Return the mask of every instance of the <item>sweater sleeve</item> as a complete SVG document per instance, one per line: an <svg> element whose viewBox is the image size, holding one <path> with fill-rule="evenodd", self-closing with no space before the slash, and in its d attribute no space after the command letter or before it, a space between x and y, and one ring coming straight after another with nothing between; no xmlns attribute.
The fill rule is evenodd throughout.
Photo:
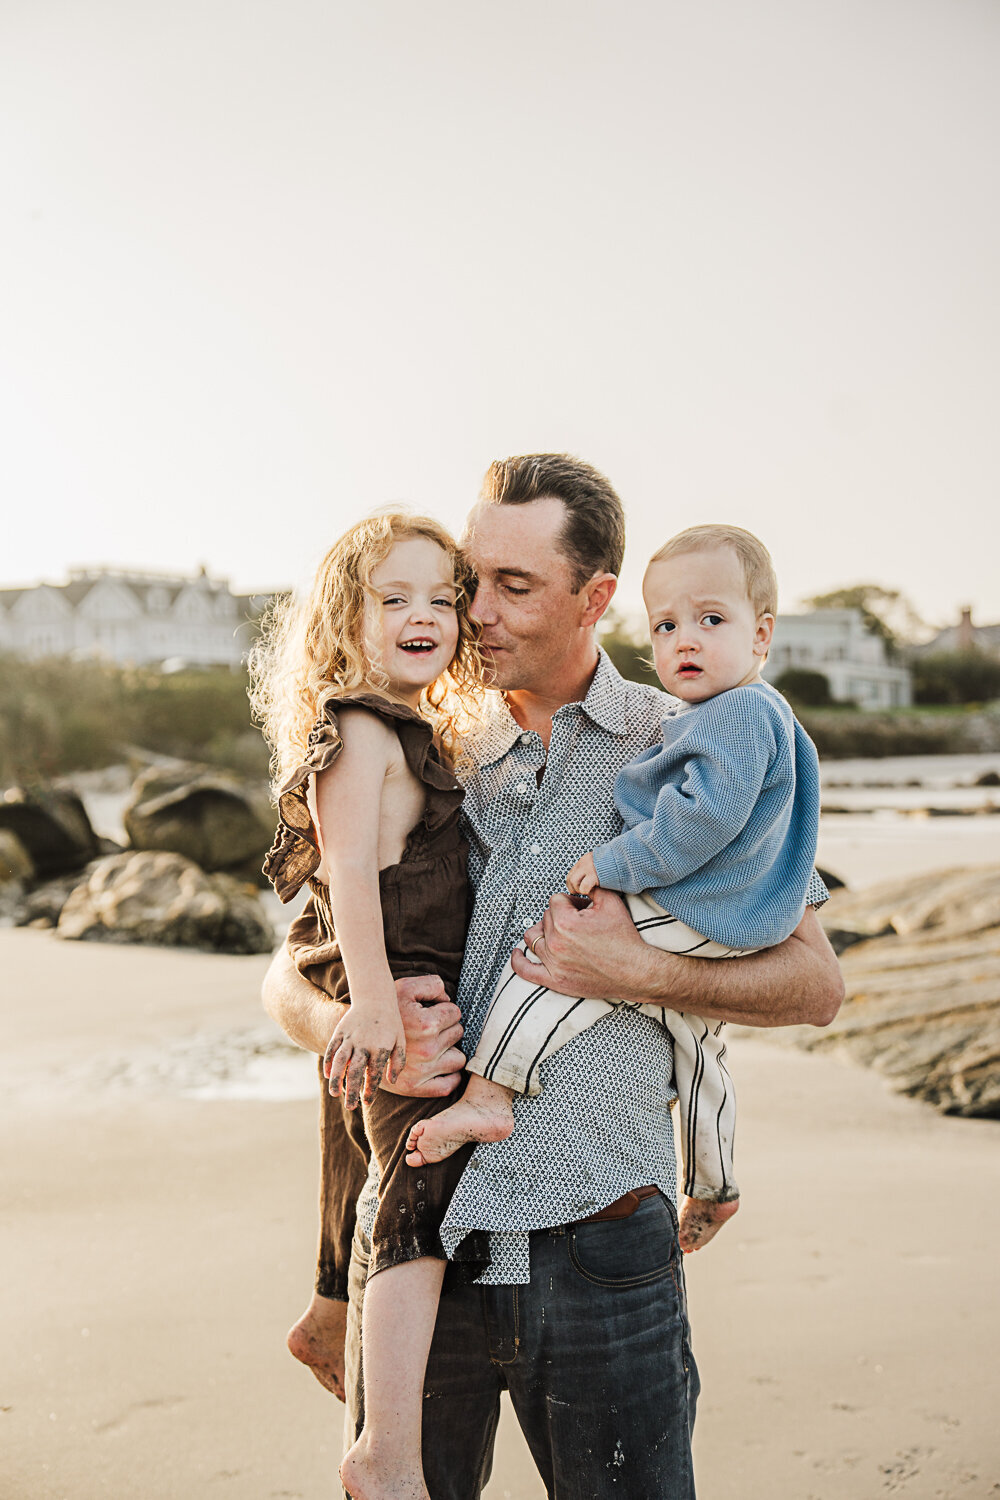
<svg viewBox="0 0 1000 1500"><path fill-rule="evenodd" d="M713 709L684 740L681 770L659 787L651 817L638 822L618 837L592 851L598 878L603 887L634 894L682 881L725 849L744 829L756 805L776 752L775 732L769 713L756 701L744 699L736 689L705 706ZM739 700L723 705L723 699Z"/></svg>

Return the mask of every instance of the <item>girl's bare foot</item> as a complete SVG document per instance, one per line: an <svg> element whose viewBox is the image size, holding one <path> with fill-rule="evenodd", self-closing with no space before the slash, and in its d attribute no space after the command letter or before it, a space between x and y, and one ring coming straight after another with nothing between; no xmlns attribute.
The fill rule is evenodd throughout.
<svg viewBox="0 0 1000 1500"><path fill-rule="evenodd" d="M467 1143L505 1140L513 1133L512 1091L471 1074L463 1098L433 1118L417 1122L407 1138L407 1165L418 1167L445 1159Z"/></svg>
<svg viewBox="0 0 1000 1500"><path fill-rule="evenodd" d="M739 1199L723 1202L685 1197L679 1217L679 1241L682 1251L689 1253L699 1249L709 1242L726 1222L739 1210Z"/></svg>
<svg viewBox="0 0 1000 1500"><path fill-rule="evenodd" d="M341 1402L345 1401L344 1368L344 1351L346 1331L347 1303L326 1298L314 1292L307 1310L289 1332L286 1344L294 1357L311 1369L317 1380Z"/></svg>
<svg viewBox="0 0 1000 1500"><path fill-rule="evenodd" d="M394 1455L392 1443L378 1447L368 1442L363 1432L341 1463L340 1477L345 1490L352 1500L431 1500L421 1473L399 1467L398 1453Z"/></svg>

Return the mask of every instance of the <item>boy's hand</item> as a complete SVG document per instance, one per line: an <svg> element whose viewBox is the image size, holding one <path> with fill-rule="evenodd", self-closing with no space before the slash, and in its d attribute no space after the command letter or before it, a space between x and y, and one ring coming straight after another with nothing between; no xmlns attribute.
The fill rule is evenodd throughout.
<svg viewBox="0 0 1000 1500"><path fill-rule="evenodd" d="M362 1101L370 1104L383 1077L391 1082L404 1068L406 1057L405 1033L397 1004L384 1014L367 1011L360 1005L352 1004L337 1025L327 1050L329 1086L331 1094L336 1095L343 1089L346 1107L353 1110Z"/></svg>
<svg viewBox="0 0 1000 1500"><path fill-rule="evenodd" d="M592 853L588 852L570 869L566 878L567 889L574 894L588 896L599 886L599 882Z"/></svg>

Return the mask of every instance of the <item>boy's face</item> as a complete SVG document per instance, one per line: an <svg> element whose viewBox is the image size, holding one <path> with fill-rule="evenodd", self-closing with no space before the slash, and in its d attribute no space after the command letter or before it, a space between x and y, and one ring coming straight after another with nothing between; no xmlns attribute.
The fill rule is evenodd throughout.
<svg viewBox="0 0 1000 1500"><path fill-rule="evenodd" d="M728 689L755 681L770 643L774 622L772 614L756 615L748 595L742 564L731 547L722 547L682 554L650 563L644 578L643 594L649 618L655 669L665 691L689 703L700 703Z"/></svg>

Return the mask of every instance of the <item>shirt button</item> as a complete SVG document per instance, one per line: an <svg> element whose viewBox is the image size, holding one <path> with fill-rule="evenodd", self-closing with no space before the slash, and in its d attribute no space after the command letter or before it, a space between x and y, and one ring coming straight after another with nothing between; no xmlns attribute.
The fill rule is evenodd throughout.
<svg viewBox="0 0 1000 1500"><path fill-rule="evenodd" d="M536 842L530 846L530 854L537 855L541 853L541 846Z"/></svg>
<svg viewBox="0 0 1000 1500"><path fill-rule="evenodd" d="M521 742L526 744L530 742L532 738L531 732L523 732L520 737Z"/></svg>
<svg viewBox="0 0 1000 1500"><path fill-rule="evenodd" d="M528 788L527 782L523 781L518 783L516 789L519 793L523 794L527 792Z"/></svg>

